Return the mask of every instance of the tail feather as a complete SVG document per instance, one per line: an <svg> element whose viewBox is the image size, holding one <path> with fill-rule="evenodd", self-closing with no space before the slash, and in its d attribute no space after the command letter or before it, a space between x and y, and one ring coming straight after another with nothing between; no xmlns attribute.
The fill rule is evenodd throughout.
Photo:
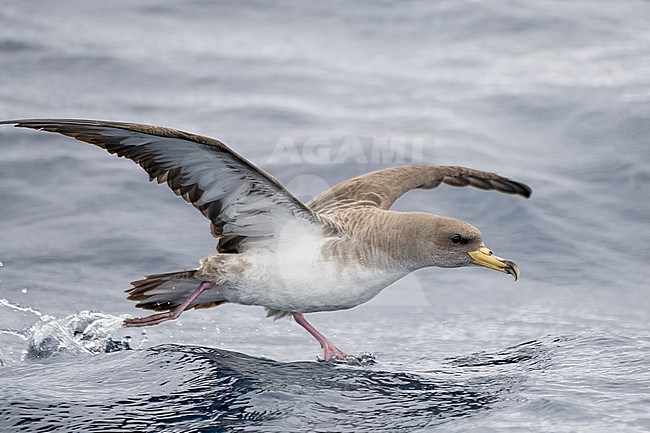
<svg viewBox="0 0 650 433"><path fill-rule="evenodd" d="M184 271L159 274L147 275L144 279L132 282L132 288L127 290L129 300L139 301L136 307L157 311L166 311L174 308L179 305L204 281L196 276L197 270ZM203 294L192 303L188 308L208 308L227 302L223 297L219 296L219 292L210 290L208 295L207 291L203 297Z"/></svg>

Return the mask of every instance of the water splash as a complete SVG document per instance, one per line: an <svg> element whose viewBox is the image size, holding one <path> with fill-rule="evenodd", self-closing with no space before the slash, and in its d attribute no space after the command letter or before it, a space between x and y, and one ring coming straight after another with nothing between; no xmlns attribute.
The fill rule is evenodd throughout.
<svg viewBox="0 0 650 433"><path fill-rule="evenodd" d="M5 307L10 310L30 313L36 316L45 318L50 316L44 315L39 311L28 307L21 306L17 304L12 303L5 299L0 299L0 306Z"/></svg>
<svg viewBox="0 0 650 433"><path fill-rule="evenodd" d="M3 327L0 331L0 345L6 352L0 354L0 366L25 360L44 360L61 354L78 355L104 353L131 349L131 337L127 336L115 340L114 335L122 326L123 317L119 317L99 312L83 311L63 318L59 318L42 313L37 310L12 303L5 299L0 299L0 311L2 311ZM146 339L145 335L138 344L139 348Z"/></svg>
<svg viewBox="0 0 650 433"><path fill-rule="evenodd" d="M83 311L61 319L53 319L37 323L31 330L31 334L28 343L26 358L31 360L36 359L46 359L61 354L75 355L111 352L130 349L130 338L126 337L118 342L111 337L122 325L123 318L97 312Z"/></svg>
<svg viewBox="0 0 650 433"><path fill-rule="evenodd" d="M12 364L21 362L26 354L26 342L29 338L30 334L30 330L34 324L42 320L48 320L50 317L36 310L18 305L12 303L5 299L0 299L0 316L2 319L2 328L0 328L0 347L2 347L2 352L0 355L3 365Z"/></svg>

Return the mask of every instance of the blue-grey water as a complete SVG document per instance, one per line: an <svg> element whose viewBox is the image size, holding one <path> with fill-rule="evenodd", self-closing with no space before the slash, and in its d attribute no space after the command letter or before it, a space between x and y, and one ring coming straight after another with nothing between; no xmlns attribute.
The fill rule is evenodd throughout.
<svg viewBox="0 0 650 433"><path fill-rule="evenodd" d="M121 120L169 126L218 138L275 176L304 201L347 177L380 168L411 163L463 165L496 172L528 184L535 190L530 201L493 192L447 187L410 193L396 203L396 210L420 210L464 219L482 230L487 245L497 254L517 262L523 271L521 281L484 269L424 269L396 283L367 304L348 311L309 315L313 323L347 352L376 360L365 366L320 364L318 344L294 322L266 320L262 309L232 305L184 314L179 320L143 330L120 328L122 317L142 315L121 292L144 274L189 269L215 248L206 219L163 186L151 185L141 168L85 144L51 134L0 127L0 431L158 431L181 432L248 431L650 432L650 35L650 3L641 1L431 2L257 2L160 1L60 2L7 0L0 9L0 118L73 117Z"/></svg>

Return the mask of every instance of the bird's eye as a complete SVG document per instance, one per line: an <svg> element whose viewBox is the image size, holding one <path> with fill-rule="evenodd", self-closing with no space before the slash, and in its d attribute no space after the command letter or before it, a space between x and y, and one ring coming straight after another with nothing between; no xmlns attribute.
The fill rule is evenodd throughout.
<svg viewBox="0 0 650 433"><path fill-rule="evenodd" d="M455 234L451 236L450 239L454 244L458 244L462 243L463 239L461 235L459 234Z"/></svg>

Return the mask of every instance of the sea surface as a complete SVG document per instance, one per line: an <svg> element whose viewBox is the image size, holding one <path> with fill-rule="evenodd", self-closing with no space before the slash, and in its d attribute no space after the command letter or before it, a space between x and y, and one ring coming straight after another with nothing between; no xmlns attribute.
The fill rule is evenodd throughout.
<svg viewBox="0 0 650 433"><path fill-rule="evenodd" d="M305 202L338 181L376 169L408 163L468 166L501 174L532 186L532 199L451 186L407 194L394 205L396 210L419 210L463 219L478 227L494 253L520 264L521 280L481 268L420 270L389 287L371 302L348 311L310 314L309 319L345 352L364 358L361 366L319 363L319 345L293 321L265 319L262 308L231 305L186 313L179 320L146 329L122 329L122 318L146 314L124 298L128 283L146 274L191 269L215 248L207 220L165 187L147 183L147 175L134 164L65 137L2 126L0 136L0 432L219 431L474 432L649 432L650 422L650 1L481 1L235 2L148 0L84 1L4 0L0 9L0 118L59 117L107 119L163 125L217 138L269 172Z"/></svg>

